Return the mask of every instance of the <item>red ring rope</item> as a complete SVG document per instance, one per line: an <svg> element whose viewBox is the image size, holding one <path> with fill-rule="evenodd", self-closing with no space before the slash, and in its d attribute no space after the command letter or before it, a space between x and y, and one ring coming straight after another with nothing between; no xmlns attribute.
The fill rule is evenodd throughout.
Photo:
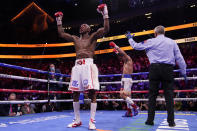
<svg viewBox="0 0 197 131"><path fill-rule="evenodd" d="M12 89L0 89L0 92L8 92L23 93L41 93L45 94L48 93L48 92L48 91L41 90L28 90ZM72 92L68 91L67 92L63 91L50 91L49 92L49 93L56 94L72 94ZM96 93L103 94L107 94L120 93L120 91L99 91ZM174 90L174 92L197 92L197 90L195 89L193 90ZM141 91L131 91L131 93L148 93L148 90L143 90ZM159 90L159 93L163 93L164 92L163 90ZM87 93L87 92L88 91L84 92Z"/></svg>

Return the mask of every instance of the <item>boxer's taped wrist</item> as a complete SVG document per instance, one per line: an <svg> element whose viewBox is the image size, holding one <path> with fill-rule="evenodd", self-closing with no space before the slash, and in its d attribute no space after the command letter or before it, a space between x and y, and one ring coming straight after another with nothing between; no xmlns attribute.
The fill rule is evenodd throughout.
<svg viewBox="0 0 197 131"><path fill-rule="evenodd" d="M58 26L62 25L62 21L60 20L58 20L57 23Z"/></svg>
<svg viewBox="0 0 197 131"><path fill-rule="evenodd" d="M113 52L116 52L114 53L119 54L118 50L114 49Z"/></svg>
<svg viewBox="0 0 197 131"><path fill-rule="evenodd" d="M62 21L62 17L61 16L57 16L59 17L56 17L56 21Z"/></svg>
<svg viewBox="0 0 197 131"><path fill-rule="evenodd" d="M116 46L113 47L117 50L118 48L119 50L119 46L116 45Z"/></svg>
<svg viewBox="0 0 197 131"><path fill-rule="evenodd" d="M108 14L104 14L106 15L103 15L103 19L108 19L109 18Z"/></svg>
<svg viewBox="0 0 197 131"><path fill-rule="evenodd" d="M118 51L114 53L116 53L118 56L119 52Z"/></svg>

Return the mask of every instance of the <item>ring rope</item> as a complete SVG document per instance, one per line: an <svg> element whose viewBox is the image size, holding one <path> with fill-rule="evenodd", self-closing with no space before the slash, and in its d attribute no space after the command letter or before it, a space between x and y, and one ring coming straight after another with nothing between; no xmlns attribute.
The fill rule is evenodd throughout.
<svg viewBox="0 0 197 131"><path fill-rule="evenodd" d="M116 81L112 82L100 82L100 84L106 84L104 85L111 84L121 84L121 81ZM150 81L148 80L133 80L133 83L147 83ZM182 77L178 78L174 78L175 81L180 81L185 79ZM196 80L197 78L197 77L187 77L188 80Z"/></svg>
<svg viewBox="0 0 197 131"><path fill-rule="evenodd" d="M70 75L63 74L59 73L54 73L47 71L40 70L36 69L30 68L19 66L8 64L4 63L0 63L1 68L2 67L6 67L20 70L33 72L45 74L52 74L57 76L70 77Z"/></svg>
<svg viewBox="0 0 197 131"><path fill-rule="evenodd" d="M41 79L27 77L17 76L14 75L0 74L0 78L7 78L21 80L29 81L33 81L46 83L50 82L49 83L64 84L68 85L70 83L68 82L64 82L51 80Z"/></svg>
<svg viewBox="0 0 197 131"><path fill-rule="evenodd" d="M99 77L117 77L115 76L119 77L117 76L122 76L122 74L107 74L105 75L99 75ZM148 72L140 72L136 73L132 73L131 75L133 76L136 75L147 75L150 73ZM197 71L197 68L189 68L191 69L186 69L187 72L193 71ZM180 72L180 70L174 70L174 72Z"/></svg>
<svg viewBox="0 0 197 131"><path fill-rule="evenodd" d="M27 101L0 101L0 104L18 104L33 103L46 103L49 101L47 100L31 100ZM197 98L175 98L172 100L177 101L197 101ZM106 101L119 101L121 102L126 100L123 99L97 99L97 102ZM50 100L50 102L73 102L73 99L65 99L63 100ZM149 100L147 99L132 99L133 101L140 102L146 102ZM165 101L165 99L163 98L157 98L156 101ZM84 99L84 101L91 101L91 99Z"/></svg>
<svg viewBox="0 0 197 131"><path fill-rule="evenodd" d="M2 67L6 67L20 70L33 72L45 74L51 74L64 77L70 77L70 75L58 73L54 73L47 71L40 70L36 69L30 68L19 66L8 64L4 63L0 63L1 68ZM122 76L122 74L109 74L105 75L99 75L99 77L109 77ZM148 72L141 72L137 73L133 73L130 75L145 75L150 73ZM186 69L187 72L192 71L197 71L197 68L193 68L189 69ZM178 72L181 70L174 70L174 72Z"/></svg>
<svg viewBox="0 0 197 131"><path fill-rule="evenodd" d="M48 93L48 92L48 91L43 90L29 90L13 89L0 89L0 92L8 92L23 93L41 93L45 94ZM50 90L49 93L53 94L72 94L72 92L70 91L51 91ZM110 94L119 93L122 91L98 91L95 93L102 94ZM197 90L174 90L175 93L186 92L191 92L189 93L197 92ZM147 93L149 92L148 90L144 90L136 91L138 90L134 90L130 92L133 93ZM163 90L159 90L159 93L163 93L164 92ZM88 93L86 90L84 93Z"/></svg>
<svg viewBox="0 0 197 131"><path fill-rule="evenodd" d="M52 83L62 84L69 85L69 82L65 82L57 81L49 80L49 81L45 79L41 79L26 77L11 75L4 74L0 74L0 78L8 78L20 80L33 81L47 83L47 82ZM112 84L121 84L121 81L115 81L113 82L101 82L99 83L103 85ZM144 83L149 82L149 80L133 80L133 83ZM182 77L180 78L174 78L175 82L176 81L184 80L184 78ZM197 77L187 77L188 80L196 80L197 78Z"/></svg>

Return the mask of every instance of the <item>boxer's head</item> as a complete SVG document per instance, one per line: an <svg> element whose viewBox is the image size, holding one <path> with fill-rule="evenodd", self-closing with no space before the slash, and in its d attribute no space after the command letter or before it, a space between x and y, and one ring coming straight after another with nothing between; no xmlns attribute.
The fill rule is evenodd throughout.
<svg viewBox="0 0 197 131"><path fill-rule="evenodd" d="M155 37L157 37L157 36L162 34L163 36L165 33L165 27L161 25L160 25L156 27L155 26L154 33Z"/></svg>
<svg viewBox="0 0 197 131"><path fill-rule="evenodd" d="M83 24L80 26L79 33L82 34L89 33L91 30L90 26L87 24Z"/></svg>

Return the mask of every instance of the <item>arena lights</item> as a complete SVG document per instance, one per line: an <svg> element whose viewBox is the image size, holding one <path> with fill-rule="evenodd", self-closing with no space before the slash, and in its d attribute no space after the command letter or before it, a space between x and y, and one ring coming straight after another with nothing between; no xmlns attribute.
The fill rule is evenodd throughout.
<svg viewBox="0 0 197 131"><path fill-rule="evenodd" d="M152 13L146 13L145 16L153 15L152 14Z"/></svg>
<svg viewBox="0 0 197 131"><path fill-rule="evenodd" d="M32 8L36 8L45 15L47 15L50 20L53 21L55 20L50 16L42 9L35 3L33 2L31 3L25 8L17 15L10 20L13 22L18 18L22 16L26 11Z"/></svg>
<svg viewBox="0 0 197 131"><path fill-rule="evenodd" d="M51 47L57 47L70 46L74 46L74 43L70 42L66 43L60 43L48 44L47 46L44 44L0 44L0 47L7 47L24 48L34 48ZM192 23L180 25L168 27L165 28L165 31L171 31L175 30L184 29L188 28L197 27L197 22L193 22L195 23ZM119 36L105 37L97 40L97 42L101 42L110 41L126 38L125 35L117 35ZM135 36L140 36L145 35L152 34L155 32L152 30L144 30L141 32L136 32L132 34L135 34Z"/></svg>
<svg viewBox="0 0 197 131"><path fill-rule="evenodd" d="M192 8L197 6L195 4L190 6Z"/></svg>
<svg viewBox="0 0 197 131"><path fill-rule="evenodd" d="M69 30L73 27L67 27L64 29Z"/></svg>
<svg viewBox="0 0 197 131"><path fill-rule="evenodd" d="M62 54L44 55L0 55L0 58L5 59L39 59L56 58L57 58L75 57L77 53L70 53L68 54ZM27 48L35 48L52 47L59 47L72 46L75 44L71 42L67 43L63 43L49 44L0 44L0 47L10 47ZM193 22L195 23L192 23L180 25L168 27L165 28L165 31L170 31L182 29L194 27L197 27L197 22ZM98 39L97 42L113 41L116 40L126 38L125 35L118 35L120 36L115 36ZM197 41L197 36L195 37L186 38L175 40L178 43L184 43ZM145 31L133 33L136 36L140 36L145 35L152 34L155 32L152 30L147 30L149 31ZM95 54L100 54L111 53L114 51L111 49L106 49L102 50L99 50L95 51ZM125 47L120 47L124 50L132 50L131 46L127 46Z"/></svg>
<svg viewBox="0 0 197 131"><path fill-rule="evenodd" d="M74 57L76 56L76 53L70 53L66 54L62 54L46 55L0 55L0 58L5 59L42 59L55 58L59 58ZM180 44L180 43L184 43L197 41L197 36L195 37L194 37L179 39L175 40L176 42ZM101 54L112 53L113 51L113 49L105 49L103 50L99 50L95 51L95 53L96 55ZM129 50L133 50L134 49L130 46L124 46L126 47L121 47L121 49L125 51ZM48 45L52 45L50 44L43 44L45 45L41 47L47 47ZM1 43L0 46L2 45Z"/></svg>

